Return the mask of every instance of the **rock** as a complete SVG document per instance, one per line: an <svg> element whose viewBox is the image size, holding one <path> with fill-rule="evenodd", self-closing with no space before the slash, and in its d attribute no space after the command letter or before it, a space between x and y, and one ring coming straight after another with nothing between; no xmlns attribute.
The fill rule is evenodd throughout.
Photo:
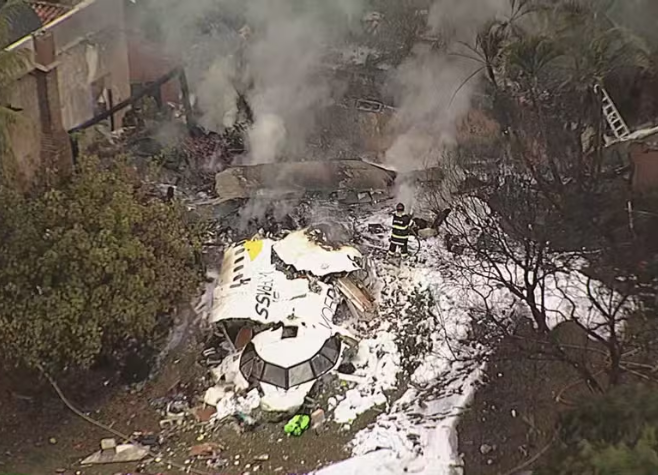
<svg viewBox="0 0 658 475"><path fill-rule="evenodd" d="M486 455L490 453L494 450L494 447L491 446L487 444L482 444L479 449L479 450L482 455Z"/></svg>
<svg viewBox="0 0 658 475"><path fill-rule="evenodd" d="M257 461L268 461L269 459L269 455L267 454L264 454L254 457L254 460Z"/></svg>
<svg viewBox="0 0 658 475"><path fill-rule="evenodd" d="M53 445L57 444L57 439L55 437L51 437L50 439L49 437L49 442L52 446Z"/></svg>

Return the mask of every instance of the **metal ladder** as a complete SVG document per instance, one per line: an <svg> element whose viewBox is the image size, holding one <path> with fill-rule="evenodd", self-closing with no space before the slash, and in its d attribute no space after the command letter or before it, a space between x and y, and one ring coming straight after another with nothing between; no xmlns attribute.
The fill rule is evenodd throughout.
<svg viewBox="0 0 658 475"><path fill-rule="evenodd" d="M594 86L596 91L600 92L602 99L602 105L603 113L610 128L617 140L626 140L630 135L630 131L627 125L624 121L610 96L603 86L599 84Z"/></svg>

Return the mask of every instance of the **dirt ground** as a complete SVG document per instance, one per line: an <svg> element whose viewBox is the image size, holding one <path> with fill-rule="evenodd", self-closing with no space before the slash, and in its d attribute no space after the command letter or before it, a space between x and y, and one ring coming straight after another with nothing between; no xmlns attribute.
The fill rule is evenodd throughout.
<svg viewBox="0 0 658 475"><path fill-rule="evenodd" d="M88 466L80 467L79 461L98 450L100 439L113 436L74 415L47 385L37 388L22 388L19 392L5 384L0 391L0 474L41 475L54 474L107 475L141 473L154 475L184 473L164 462L147 464L140 472L137 464ZM308 431L299 438L285 436L283 428L285 421L274 423L261 421L254 430L240 433L236 430L237 424L226 424L212 429L205 425L191 423L174 431L164 444L163 458L182 464L189 460L189 447L211 441L222 446L221 458L228 461L224 468L209 468L202 460L191 465L205 474L237 475L256 472L266 474L306 473L332 462L347 458L346 444L355 433L374 419L376 412L362 415L350 430L345 430L330 421L316 431ZM81 398L76 385L68 385L65 391L71 402L91 417L127 435L135 431L158 432L161 417L150 403L171 393L173 388L190 385L189 391L202 396L202 389L196 386L206 372L196 361L200 351L199 344L186 344L184 350L170 357L161 374L138 391L117 387L113 389L103 385L103 375L96 375L80 382L80 390L85 387L85 397Z"/></svg>
<svg viewBox="0 0 658 475"><path fill-rule="evenodd" d="M516 475L524 470L536 468L542 463L542 458L536 456L543 451L555 436L557 420L561 412L572 407L573 402L588 395L589 391L573 367L552 358L526 357L527 351L519 351L519 339L515 337L503 340L497 352L492 356L481 385L478 389L470 406L466 409L458 427L459 441L459 453L463 455L465 475ZM560 341L581 345L587 338L577 329L565 327L560 330ZM594 372L601 368L601 362L589 352L588 365ZM532 330L524 328L516 335L533 340ZM536 347L533 342L527 341L528 348Z"/></svg>

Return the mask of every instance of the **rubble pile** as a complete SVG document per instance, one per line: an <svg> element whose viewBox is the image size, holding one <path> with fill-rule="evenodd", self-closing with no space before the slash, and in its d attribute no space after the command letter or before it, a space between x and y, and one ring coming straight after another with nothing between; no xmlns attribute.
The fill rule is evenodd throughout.
<svg viewBox="0 0 658 475"><path fill-rule="evenodd" d="M195 134L186 136L180 146L187 159L194 163L204 163L210 160L214 161L219 166L216 171L220 171L230 164L231 159L227 141L219 134L211 132L207 133L200 132Z"/></svg>

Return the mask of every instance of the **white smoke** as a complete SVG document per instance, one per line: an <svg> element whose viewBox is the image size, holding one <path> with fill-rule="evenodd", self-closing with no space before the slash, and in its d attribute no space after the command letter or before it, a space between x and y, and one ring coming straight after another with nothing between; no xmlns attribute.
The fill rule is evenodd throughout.
<svg viewBox="0 0 658 475"><path fill-rule="evenodd" d="M265 163L271 163L275 161L278 153L284 149L286 143L287 133L285 124L281 116L271 113L265 113L261 112L256 114L256 120L253 127L249 133L249 138L251 146L251 158L248 163L254 164Z"/></svg>
<svg viewBox="0 0 658 475"><path fill-rule="evenodd" d="M322 61L331 49L340 45L355 26L359 26L363 0L198 0L183 2L176 0L155 0L155 18L166 37L167 46L185 60L192 87L196 92L197 104L203 114L201 124L216 130L231 125L236 119L235 99L238 92L245 94L254 112L255 125L249 136L251 153L247 163L266 163L301 151L318 115L333 100L328 75L321 73Z"/></svg>
<svg viewBox="0 0 658 475"><path fill-rule="evenodd" d="M429 34L438 37L443 47L438 48L423 44L415 45L411 55L395 71L389 84L398 109L390 127L395 137L384 158L384 164L402 173L398 186L398 199L410 205L419 198L414 182L406 181L404 173L440 166L446 151L456 146L459 127L472 107L472 100L479 87L480 76L477 72L482 65L459 54L465 52L464 43L474 45L477 32L490 20L510 12L509 0L436 0L431 7L427 18Z"/></svg>
<svg viewBox="0 0 658 475"><path fill-rule="evenodd" d="M466 59L438 53L426 45L418 45L410 57L396 71L393 80L394 95L398 109L393 122L393 129L396 137L385 156L385 163L401 172L406 172L436 166L443 150L455 144L457 127L470 108L472 94L477 85L476 81L463 84L465 79L477 69L478 65ZM455 93L461 85L461 91Z"/></svg>

